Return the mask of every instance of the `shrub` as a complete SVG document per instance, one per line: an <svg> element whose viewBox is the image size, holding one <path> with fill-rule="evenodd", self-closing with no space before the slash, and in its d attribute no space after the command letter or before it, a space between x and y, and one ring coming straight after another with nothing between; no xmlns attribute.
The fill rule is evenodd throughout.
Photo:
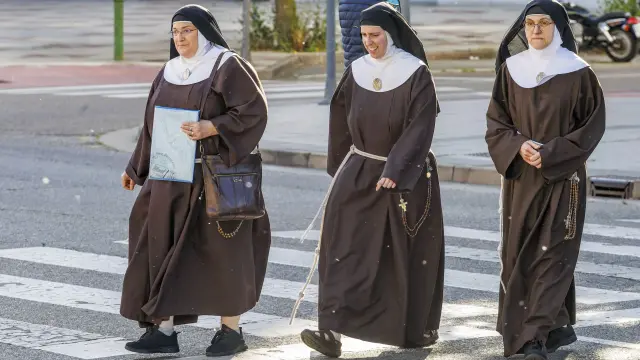
<svg viewBox="0 0 640 360"><path fill-rule="evenodd" d="M640 15L640 7L637 0L601 0L601 7L604 12L610 12L619 11L628 12L632 14L630 15L636 16Z"/></svg>
<svg viewBox="0 0 640 360"><path fill-rule="evenodd" d="M281 9L278 21L276 16L277 10L274 6L271 14L261 11L254 3L251 15L250 41L252 50L269 50L291 52L314 52L326 50L326 20L319 5L314 11L306 11L298 12L295 7L295 3L281 2L287 4Z"/></svg>

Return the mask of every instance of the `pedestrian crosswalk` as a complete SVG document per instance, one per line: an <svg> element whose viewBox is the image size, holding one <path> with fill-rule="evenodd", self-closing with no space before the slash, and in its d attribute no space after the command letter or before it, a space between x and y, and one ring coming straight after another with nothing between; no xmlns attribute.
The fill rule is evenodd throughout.
<svg viewBox="0 0 640 360"><path fill-rule="evenodd" d="M85 312L101 314L110 319L119 319L120 291L103 284L103 279L116 277L120 280L126 269L126 240L114 243L118 256L48 246L0 248L0 262L11 261L28 270L10 274L0 273L0 301L35 309L43 306L80 317ZM579 308L577 328L598 327L640 326L640 268L625 266L625 262L633 265L640 261L640 228L633 222L625 222L623 226L608 226L590 223L585 226L581 258L576 269L577 279L576 293ZM497 231L453 226L447 226L445 230L446 240L445 302L442 315L440 342L468 341L499 336L494 329L497 301L499 264L495 243L499 241ZM260 299L279 306L260 307L242 316L241 324L246 335L275 342L273 347L253 347L235 359L260 359L287 360L310 359L311 351L296 339L303 328L316 328L315 316L301 315L289 326L289 312L303 285L303 278L312 262L314 242L318 240L319 231L311 231L304 244L297 242L303 230L273 231L273 243L269 257L269 270ZM0 316L0 343L49 354L63 355L73 359L99 359L120 356L124 359L134 359L124 348L126 333L112 328L105 334L100 334L80 322L70 322L66 319L48 323L28 322L24 319L15 319L3 312ZM640 344L636 336L629 339L583 336L579 334L579 342L633 352L640 359ZM391 347L346 338L343 344L343 354L387 350ZM49 269L53 272L68 271L88 277L92 280L81 285L73 278L30 276L33 269ZM213 329L219 326L218 317L204 316L196 323L185 328ZM308 307L317 306L318 287L315 280L306 290L304 301ZM598 280L591 278L582 281L584 276L595 276Z"/></svg>
<svg viewBox="0 0 640 360"><path fill-rule="evenodd" d="M69 86L40 87L8 89L0 89L0 95L44 95L68 97L90 97L95 96L113 99L147 99L149 92L150 83L131 83L129 84L116 84ZM285 100L316 100L324 98L325 90L325 84L320 82L279 81L264 81L263 84L268 100L272 101ZM488 97L491 92L479 92L468 88L448 86L437 86L438 95L445 98L468 97Z"/></svg>

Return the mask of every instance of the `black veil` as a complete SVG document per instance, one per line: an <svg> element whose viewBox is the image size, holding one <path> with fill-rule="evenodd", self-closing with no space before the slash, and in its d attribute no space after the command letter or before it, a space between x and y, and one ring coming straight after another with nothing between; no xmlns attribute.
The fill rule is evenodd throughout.
<svg viewBox="0 0 640 360"><path fill-rule="evenodd" d="M190 21L206 39L219 46L229 49L229 47L226 41L222 35L221 31L212 13L207 9L199 5L186 5L179 9L172 18L171 25L175 21ZM173 38L170 39L170 60L178 56L179 56Z"/></svg>
<svg viewBox="0 0 640 360"><path fill-rule="evenodd" d="M574 36L570 26L568 15L564 7L557 0L533 0L527 4L522 12L506 33L499 47L496 59L495 68L496 74L504 62L510 57L528 49L528 44L525 33L524 26L525 17L531 8L538 7L551 17L562 38L562 47L577 54L578 52Z"/></svg>
<svg viewBox="0 0 640 360"><path fill-rule="evenodd" d="M428 67L428 63L424 47L416 32L408 23L401 13L400 13L392 6L386 2L382 2L373 5L361 12L360 25L367 25L380 26L391 35L395 46L413 55L423 61Z"/></svg>
<svg viewBox="0 0 640 360"><path fill-rule="evenodd" d="M416 31L412 28L400 12L397 11L393 6L386 2L382 2L373 5L361 12L360 25L366 25L379 26L390 34L395 46L411 54L425 63L427 70L429 67L425 50L422 42L419 38ZM436 103L437 113L440 112L439 102L436 97Z"/></svg>

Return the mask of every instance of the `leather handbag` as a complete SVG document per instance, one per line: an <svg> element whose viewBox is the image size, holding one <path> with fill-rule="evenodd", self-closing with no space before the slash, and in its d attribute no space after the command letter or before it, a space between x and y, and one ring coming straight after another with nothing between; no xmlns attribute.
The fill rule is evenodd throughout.
<svg viewBox="0 0 640 360"><path fill-rule="evenodd" d="M205 204L208 217L217 221L250 220L262 217L266 213L264 201L262 195L262 159L259 148L242 159L236 164L228 167L220 155L205 155L203 144L200 140L201 165L203 173ZM230 234L224 233L218 224L219 233L228 238L232 237L239 229L242 223ZM205 89L200 109L202 113L208 92ZM219 55L213 70L216 71L223 56L224 52ZM209 78L208 86L204 88L209 89L215 75Z"/></svg>

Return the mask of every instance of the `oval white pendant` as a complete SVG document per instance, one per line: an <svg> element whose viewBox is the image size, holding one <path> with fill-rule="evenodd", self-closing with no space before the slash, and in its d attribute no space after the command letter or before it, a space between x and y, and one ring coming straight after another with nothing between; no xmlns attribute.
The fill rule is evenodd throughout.
<svg viewBox="0 0 640 360"><path fill-rule="evenodd" d="M182 75L182 80L187 80L191 74L191 73L190 69L185 69L185 70Z"/></svg>

